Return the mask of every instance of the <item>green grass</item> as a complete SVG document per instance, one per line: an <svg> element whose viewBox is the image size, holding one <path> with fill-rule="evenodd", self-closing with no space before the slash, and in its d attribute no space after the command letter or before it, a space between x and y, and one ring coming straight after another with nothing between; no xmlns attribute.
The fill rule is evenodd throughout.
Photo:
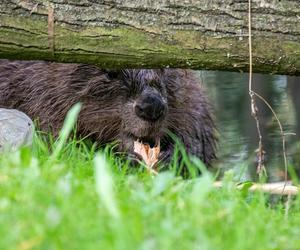
<svg viewBox="0 0 300 250"><path fill-rule="evenodd" d="M275 201L268 196L261 193L251 193L246 190L240 191L234 188L231 175L227 174L224 181L224 189L213 188L214 175L204 170L199 162L190 163L190 167L201 167L203 175L184 180L172 171L166 171L152 177L143 167L131 168L127 162L112 155L110 146L98 153L94 147L88 147L81 141L74 139L65 142L72 124L69 119L59 140L48 145L40 136L36 137L32 148L23 148L15 152L0 154L0 249L139 249L143 250L154 249L227 249L231 250L254 249L300 249L300 200L297 196L291 203L288 212L281 200ZM77 111L73 111L74 118ZM174 162L170 169L174 168Z"/></svg>

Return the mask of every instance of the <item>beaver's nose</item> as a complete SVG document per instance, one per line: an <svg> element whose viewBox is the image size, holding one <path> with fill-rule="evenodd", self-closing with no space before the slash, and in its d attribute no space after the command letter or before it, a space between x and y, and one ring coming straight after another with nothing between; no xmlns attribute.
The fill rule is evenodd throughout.
<svg viewBox="0 0 300 250"><path fill-rule="evenodd" d="M147 95L137 102L135 106L135 111L138 117L142 118L142 119L147 121L154 122L161 118L161 117L165 114L166 106L161 97L153 94L149 95Z"/></svg>

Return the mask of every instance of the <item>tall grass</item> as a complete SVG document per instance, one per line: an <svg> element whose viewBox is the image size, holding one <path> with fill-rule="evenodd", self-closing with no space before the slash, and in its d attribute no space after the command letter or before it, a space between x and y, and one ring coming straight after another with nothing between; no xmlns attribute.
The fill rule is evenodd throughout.
<svg viewBox="0 0 300 250"><path fill-rule="evenodd" d="M198 159L189 159L185 156L191 169L201 169L202 175L187 179L183 179L171 170L177 167L175 159L170 166L171 171L165 171L153 177L142 167L132 168L126 160L114 156L109 146L98 152L95 147L87 147L84 142L75 138L67 141L65 136L51 142L50 148L42 136L36 136L33 148L23 148L11 153L0 154L0 249L144 249L252 249L300 249L300 202L299 197L294 198L287 213L285 209L285 203L281 199L271 202L270 196L260 193L249 193L245 190L235 190L231 174L227 174L224 180L224 189L213 188L214 175L207 171ZM73 125L79 109L75 107L68 124Z"/></svg>

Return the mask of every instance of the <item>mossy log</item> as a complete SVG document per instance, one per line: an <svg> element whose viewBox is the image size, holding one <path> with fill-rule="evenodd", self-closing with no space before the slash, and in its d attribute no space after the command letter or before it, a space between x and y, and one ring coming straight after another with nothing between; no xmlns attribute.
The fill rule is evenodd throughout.
<svg viewBox="0 0 300 250"><path fill-rule="evenodd" d="M143 68L176 67L200 69L247 71L249 67L248 40L248 0L160 0L156 1L144 0L69 0L6 0L0 2L0 58L35 60L39 59L63 62L91 63L107 68ZM300 0L252 0L253 71L260 72L278 74L300 75Z"/></svg>

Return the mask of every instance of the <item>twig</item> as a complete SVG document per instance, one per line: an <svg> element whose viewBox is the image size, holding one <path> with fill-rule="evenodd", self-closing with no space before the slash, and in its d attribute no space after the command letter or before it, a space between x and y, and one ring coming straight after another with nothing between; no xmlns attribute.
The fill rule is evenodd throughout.
<svg viewBox="0 0 300 250"><path fill-rule="evenodd" d="M252 88L252 42L251 35L252 37L251 26L252 26L251 19L251 0L249 0L248 5L248 35L249 53L249 93L251 98L253 97Z"/></svg>
<svg viewBox="0 0 300 250"><path fill-rule="evenodd" d="M248 189L251 191L261 191L267 193L281 195L289 195L289 196L293 195L297 195L299 192L299 187L289 184L288 186L287 182L278 182L276 183L267 183L263 184L253 183L253 185ZM223 186L222 182L218 181L213 183L214 187L218 187L219 188L223 187ZM241 185L236 185L237 190L238 189L242 189L243 187L242 183Z"/></svg>
<svg viewBox="0 0 300 250"><path fill-rule="evenodd" d="M284 165L285 169L284 180L286 184L287 182L287 170L288 172L287 165L286 147L286 143L285 136L288 134L284 132L282 125L276 113L269 103L261 96L257 93L253 91L254 95L256 96L264 102L271 111L275 118L278 124L280 131L280 132L282 139L282 146L284 161ZM294 134L292 133L287 133L290 134Z"/></svg>
<svg viewBox="0 0 300 250"><path fill-rule="evenodd" d="M259 120L257 115L258 111L258 109L255 100L255 95L253 90L252 89L252 80L253 76L252 61L252 38L251 25L252 27L251 20L251 0L249 0L248 3L248 34L249 54L249 94L251 101L251 114L254 119L255 119L259 140L259 145L257 151L258 162L257 167L257 173L258 173L260 177L262 173L266 173L265 167L264 165L265 151L263 150L262 137Z"/></svg>
<svg viewBox="0 0 300 250"><path fill-rule="evenodd" d="M259 121L257 115L257 108L254 97L255 96L257 97L264 102L271 111L275 118L277 122L279 127L282 140L282 147L284 162L285 173L284 174L284 183L282 190L282 194L284 194L285 188L287 184L287 178L288 166L286 152L286 141L285 136L289 134L294 134L292 133L285 133L283 129L283 127L276 113L269 103L261 96L259 94L252 90L252 43L251 22L251 0L249 0L248 21L249 43L249 93L251 100L251 106L252 116L255 118L258 132L259 136L258 161L258 172L260 169L260 164L262 163L264 156L265 151L264 150L263 152L261 139L262 139L260 130L259 125Z"/></svg>

